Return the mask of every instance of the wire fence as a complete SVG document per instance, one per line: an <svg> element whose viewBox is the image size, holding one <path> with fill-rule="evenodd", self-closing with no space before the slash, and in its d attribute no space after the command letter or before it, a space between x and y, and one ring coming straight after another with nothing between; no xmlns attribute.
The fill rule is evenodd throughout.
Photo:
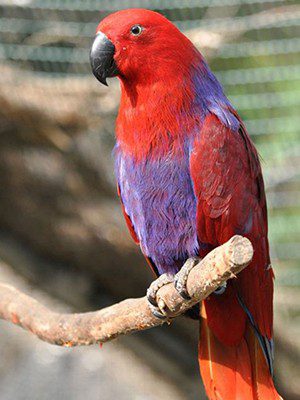
<svg viewBox="0 0 300 400"><path fill-rule="evenodd" d="M280 0L222 0L164 1L146 0L142 1L60 0L0 0L0 60L2 67L16 68L24 74L33 72L36 76L52 79L60 78L60 85L71 77L91 78L88 54L90 45L97 23L110 12L123 8L134 7L150 8L161 12L188 34L209 60L211 67L222 83L228 96L240 113L262 156L269 207L270 236L273 262L278 268L278 283L289 286L300 285L300 168L300 118L299 114L300 96L300 6L298 1ZM0 84L7 83L7 75L0 74Z"/></svg>

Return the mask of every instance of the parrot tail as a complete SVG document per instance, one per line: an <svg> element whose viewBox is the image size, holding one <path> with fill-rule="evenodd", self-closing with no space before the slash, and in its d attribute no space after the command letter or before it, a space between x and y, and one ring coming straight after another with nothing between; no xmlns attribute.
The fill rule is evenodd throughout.
<svg viewBox="0 0 300 400"><path fill-rule="evenodd" d="M207 395L210 400L282 400L275 388L271 374L259 341L251 324L247 322L245 334L241 341L237 345L231 346L226 346L219 341L208 326L206 317L205 306L202 306L202 312L199 345L199 359L200 371Z"/></svg>

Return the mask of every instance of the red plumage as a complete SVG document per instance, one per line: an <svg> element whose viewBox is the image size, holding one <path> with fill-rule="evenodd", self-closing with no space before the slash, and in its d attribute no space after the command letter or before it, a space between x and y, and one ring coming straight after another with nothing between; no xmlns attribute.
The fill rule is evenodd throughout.
<svg viewBox="0 0 300 400"><path fill-rule="evenodd" d="M115 49L113 60L117 67L122 93L117 125L116 168L123 211L131 236L140 246L149 264L156 274L175 269L187 256L204 255L211 249L224 243L237 233L249 238L254 248L254 256L250 265L234 280L229 281L225 292L219 296L212 294L202 305L202 318L199 347L199 359L201 374L210 400L280 400L271 377L271 344L273 320L273 272L270 264L267 234L267 212L264 186L259 158L242 122L224 94L221 87L200 54L186 37L164 17L151 11L136 9L122 11L111 15L102 21L97 30ZM103 81L100 69L101 62L93 72ZM133 26L139 26L138 35L132 33Z"/></svg>
<svg viewBox="0 0 300 400"><path fill-rule="evenodd" d="M199 360L202 377L210 399L281 399L276 391L264 356L252 326L247 320L247 316L238 300L238 296L243 299L253 318L261 335L272 338L273 313L273 273L270 263L268 250L266 201L261 170L257 153L242 123L240 131L235 133L222 125L216 116L210 115L205 121L199 141L195 143L190 163L195 192L198 197L197 218L197 228L206 242L216 246L225 242L238 232L245 232L245 227L249 227L245 234L251 241L255 250L253 261L238 277L235 281L230 281L223 296L211 296L203 303L201 333L199 347Z"/></svg>
<svg viewBox="0 0 300 400"><path fill-rule="evenodd" d="M197 214L197 228L204 242L217 246L229 240L233 235L241 232L251 240L255 250L253 261L239 276L236 282L230 283L230 290L239 292L255 321L261 334L270 339L272 335L273 313L272 307L273 291L273 277L268 251L266 203L262 176L257 153L242 124L239 132L234 132L222 125L216 116L210 115L204 123L199 141L195 143L190 162L191 168L191 174L198 199ZM214 320L216 315L234 315L231 310L227 311L228 307L225 303L224 298L215 297L207 303L207 313L212 325L218 325ZM229 318L226 324L220 321L220 327L215 328L222 337L221 329L224 330L224 342L231 342L228 331ZM235 331L234 335L237 341L243 333L244 322L240 322L240 332ZM232 306L238 316L240 307L236 300ZM220 310L210 311L211 308ZM244 313L240 318L245 319Z"/></svg>

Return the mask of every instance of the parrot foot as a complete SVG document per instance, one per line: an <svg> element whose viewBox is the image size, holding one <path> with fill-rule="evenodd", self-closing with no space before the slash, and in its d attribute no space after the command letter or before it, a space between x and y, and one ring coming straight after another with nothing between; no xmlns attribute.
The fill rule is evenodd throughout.
<svg viewBox="0 0 300 400"><path fill-rule="evenodd" d="M188 259L187 260L179 271L175 276L174 283L175 283L175 287L181 297L185 300L189 300L192 298L191 297L188 292L186 286L188 277L190 272L199 261L199 258L195 257L192 257Z"/></svg>
<svg viewBox="0 0 300 400"><path fill-rule="evenodd" d="M216 289L213 293L217 295L220 295L224 293L227 287L227 283L226 281Z"/></svg>
<svg viewBox="0 0 300 400"><path fill-rule="evenodd" d="M154 316L161 319L168 319L168 314L166 308L166 306L162 299L161 300L157 302L156 296L159 289L164 286L174 281L174 275L170 273L165 273L160 276L154 281L151 284L147 290L147 294L146 295L149 305L150 308Z"/></svg>

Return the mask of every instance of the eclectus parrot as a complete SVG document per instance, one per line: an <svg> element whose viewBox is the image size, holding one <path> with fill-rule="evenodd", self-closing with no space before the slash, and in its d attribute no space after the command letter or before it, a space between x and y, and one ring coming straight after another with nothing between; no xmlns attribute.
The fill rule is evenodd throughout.
<svg viewBox="0 0 300 400"><path fill-rule="evenodd" d="M271 400L280 399L272 381L273 343L273 271L271 267L267 234L267 212L264 185L258 154L238 114L225 95L220 84L197 49L174 25L159 13L142 9L128 9L111 14L98 25L90 56L93 73L100 82L106 85L106 78L118 76L121 86L121 100L116 126L115 167L119 193L126 222L132 236L157 276L164 274L176 274L189 257L203 257L214 248L229 240L233 235L238 234L248 237L254 248L254 256L250 265L238 275L237 279L228 281L225 290L216 291L203 302L200 314L199 365L208 398L216 400Z"/></svg>

